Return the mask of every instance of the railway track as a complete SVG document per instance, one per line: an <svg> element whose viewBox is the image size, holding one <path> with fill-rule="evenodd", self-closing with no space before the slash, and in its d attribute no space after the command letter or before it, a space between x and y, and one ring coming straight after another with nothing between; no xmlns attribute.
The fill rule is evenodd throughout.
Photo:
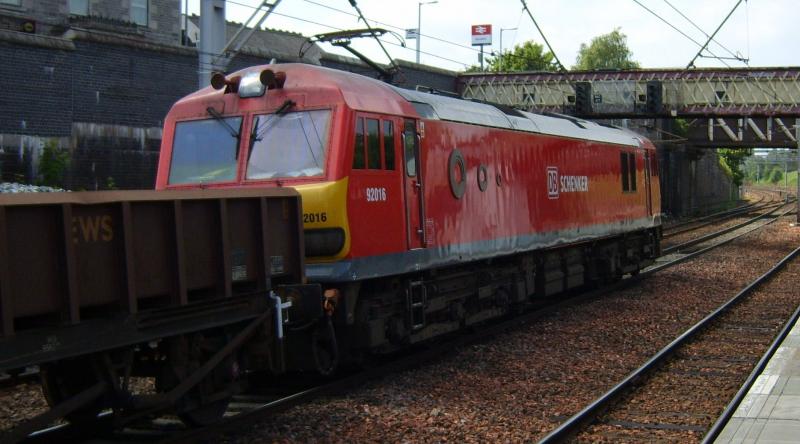
<svg viewBox="0 0 800 444"><path fill-rule="evenodd" d="M763 351L783 328L785 333L798 316L796 308L800 302L800 294L794 291L790 280L770 281L789 267L797 274L800 251L798 247L772 268L680 335L616 385L542 439L540 443L553 443L571 440L598 442L646 442L656 440L682 442L698 439L708 433L706 441L713 440L724 424L723 420L712 426L714 420L726 407L731 396L730 388L739 386L759 359ZM763 367L763 360L755 368ZM727 414L734 408L728 407Z"/></svg>
<svg viewBox="0 0 800 444"><path fill-rule="evenodd" d="M663 231L663 235L664 239L676 236L680 234L693 231L703 227L762 207L774 201L774 194L761 191L756 193L758 197L755 201L744 203L733 208L669 224L665 224ZM766 200L769 196L770 200Z"/></svg>
<svg viewBox="0 0 800 444"><path fill-rule="evenodd" d="M679 223L665 228L662 234L662 248L674 248L685 243L689 240L739 225L743 225L753 218L752 214L762 215L782 206L792 199L792 195L786 197L774 192L759 191L759 200L730 210Z"/></svg>
<svg viewBox="0 0 800 444"><path fill-rule="evenodd" d="M515 328L581 301L594 299L633 284L645 276L711 250L761 227L775 219L771 218L754 228L741 228L714 242L709 238L696 252L681 254L664 261L634 277L605 288L568 299L558 303L543 305L518 317L489 325L471 334L460 335L438 345L416 348L400 357L366 370L333 381L305 387L284 395L265 395L257 391L249 391L235 397L224 420L217 424L197 429L187 429L177 420L156 419L132 423L118 431L106 431L97 435L97 430L103 430L103 425L96 426L90 431L69 425L58 426L35 432L26 442L50 442L67 440L78 442L100 439L104 442L190 442L216 435L237 432L244 426L260 419L322 396L343 393L370 380L379 379L396 372L416 367L437 359L451 351Z"/></svg>
<svg viewBox="0 0 800 444"><path fill-rule="evenodd" d="M794 211L793 199L780 204L766 207L767 211L747 220L725 228L693 238L679 244L670 246L662 249L662 256L657 260L655 265L644 271L657 270L662 265L685 260L716 246L729 242L774 221L778 217L782 217Z"/></svg>

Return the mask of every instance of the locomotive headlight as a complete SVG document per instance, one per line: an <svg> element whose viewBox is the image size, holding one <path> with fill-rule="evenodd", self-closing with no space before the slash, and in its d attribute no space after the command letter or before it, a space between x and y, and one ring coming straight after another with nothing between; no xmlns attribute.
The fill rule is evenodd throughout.
<svg viewBox="0 0 800 444"><path fill-rule="evenodd" d="M340 252L345 244L345 231L341 228L323 228L319 229L308 229L304 230L305 242L305 253L306 257L316 257L333 256Z"/></svg>
<svg viewBox="0 0 800 444"><path fill-rule="evenodd" d="M266 89L278 89L282 88L286 80L286 76L285 72L274 72L268 68L259 72L249 72L243 76L238 86L238 93L241 98L246 98L259 97L264 95Z"/></svg>
<svg viewBox="0 0 800 444"><path fill-rule="evenodd" d="M239 84L238 93L241 98L246 98L259 97L264 95L266 88L265 83L262 83L261 72L250 72L243 76Z"/></svg>

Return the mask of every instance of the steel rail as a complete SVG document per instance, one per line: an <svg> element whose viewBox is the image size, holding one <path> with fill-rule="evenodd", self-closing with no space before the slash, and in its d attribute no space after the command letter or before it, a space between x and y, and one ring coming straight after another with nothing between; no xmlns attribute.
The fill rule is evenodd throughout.
<svg viewBox="0 0 800 444"><path fill-rule="evenodd" d="M759 201L745 205L740 206L727 210L689 220L672 225L664 228L663 233L664 238L673 236L694 230L716 222L722 221L740 214L749 212L767 207L771 205L776 205L776 202L767 202L762 204L760 199Z"/></svg>
<svg viewBox="0 0 800 444"><path fill-rule="evenodd" d="M703 438L702 444L709 444L717 438L729 421L755 382L790 332L800 317L800 307L799 305L770 346L753 369L745 382Z"/></svg>
<svg viewBox="0 0 800 444"><path fill-rule="evenodd" d="M614 387L598 398L538 442L542 444L548 444L562 442L577 434L579 430L595 421L608 407L637 382L645 377L650 371L664 363L678 348L694 337L712 322L736 304L742 300L784 267L789 262L800 254L800 246L786 256L768 271L752 282L713 312L687 330L643 364Z"/></svg>
<svg viewBox="0 0 800 444"><path fill-rule="evenodd" d="M722 222L732 218L756 211L768 208L772 206L780 206L782 203L767 203L758 205L750 206L746 208L740 208L735 211L730 211L723 215L720 215L712 219L695 220L691 222L692 226L682 226L677 229L673 229L664 232L662 238L667 238L672 237L699 229L715 223Z"/></svg>
<svg viewBox="0 0 800 444"><path fill-rule="evenodd" d="M731 209L720 211L695 218L672 224L668 226L665 226L663 230L665 234L669 231L672 235L672 230L679 229L691 224L701 221L722 217L733 212L741 211L756 206L762 202L766 197L765 195L761 195L759 199L754 202L749 202L743 205L737 206Z"/></svg>
<svg viewBox="0 0 800 444"><path fill-rule="evenodd" d="M642 271L639 275L648 275L680 263L703 254L719 246L724 245L745 235L762 228L793 212L791 207L773 219L763 224L754 227L737 235L706 247L684 255L676 259L659 265L655 265Z"/></svg>
<svg viewBox="0 0 800 444"><path fill-rule="evenodd" d="M662 249L662 255L669 254L675 252L680 252L680 250L706 241L718 237L754 223L773 214L775 212L786 206L788 202L784 202L776 205L775 208L756 217L730 227L722 229L677 245Z"/></svg>

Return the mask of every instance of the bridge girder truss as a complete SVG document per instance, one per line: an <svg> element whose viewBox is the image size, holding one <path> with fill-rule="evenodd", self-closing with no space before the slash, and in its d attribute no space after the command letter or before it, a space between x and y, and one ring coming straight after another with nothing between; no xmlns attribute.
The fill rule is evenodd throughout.
<svg viewBox="0 0 800 444"><path fill-rule="evenodd" d="M595 118L688 117L800 117L800 67L778 68L607 71L601 72L470 74L462 74L458 80L460 94L464 97L507 105L534 112L557 112Z"/></svg>

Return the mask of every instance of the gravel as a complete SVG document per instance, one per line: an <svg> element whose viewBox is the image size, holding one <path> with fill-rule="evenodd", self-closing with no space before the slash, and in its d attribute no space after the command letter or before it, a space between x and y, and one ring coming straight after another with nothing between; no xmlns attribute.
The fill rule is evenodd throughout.
<svg viewBox="0 0 800 444"><path fill-rule="evenodd" d="M60 188L56 188L47 186L41 186L17 183L9 182L0 182L0 193L30 193L53 192L65 192L66 190Z"/></svg>

